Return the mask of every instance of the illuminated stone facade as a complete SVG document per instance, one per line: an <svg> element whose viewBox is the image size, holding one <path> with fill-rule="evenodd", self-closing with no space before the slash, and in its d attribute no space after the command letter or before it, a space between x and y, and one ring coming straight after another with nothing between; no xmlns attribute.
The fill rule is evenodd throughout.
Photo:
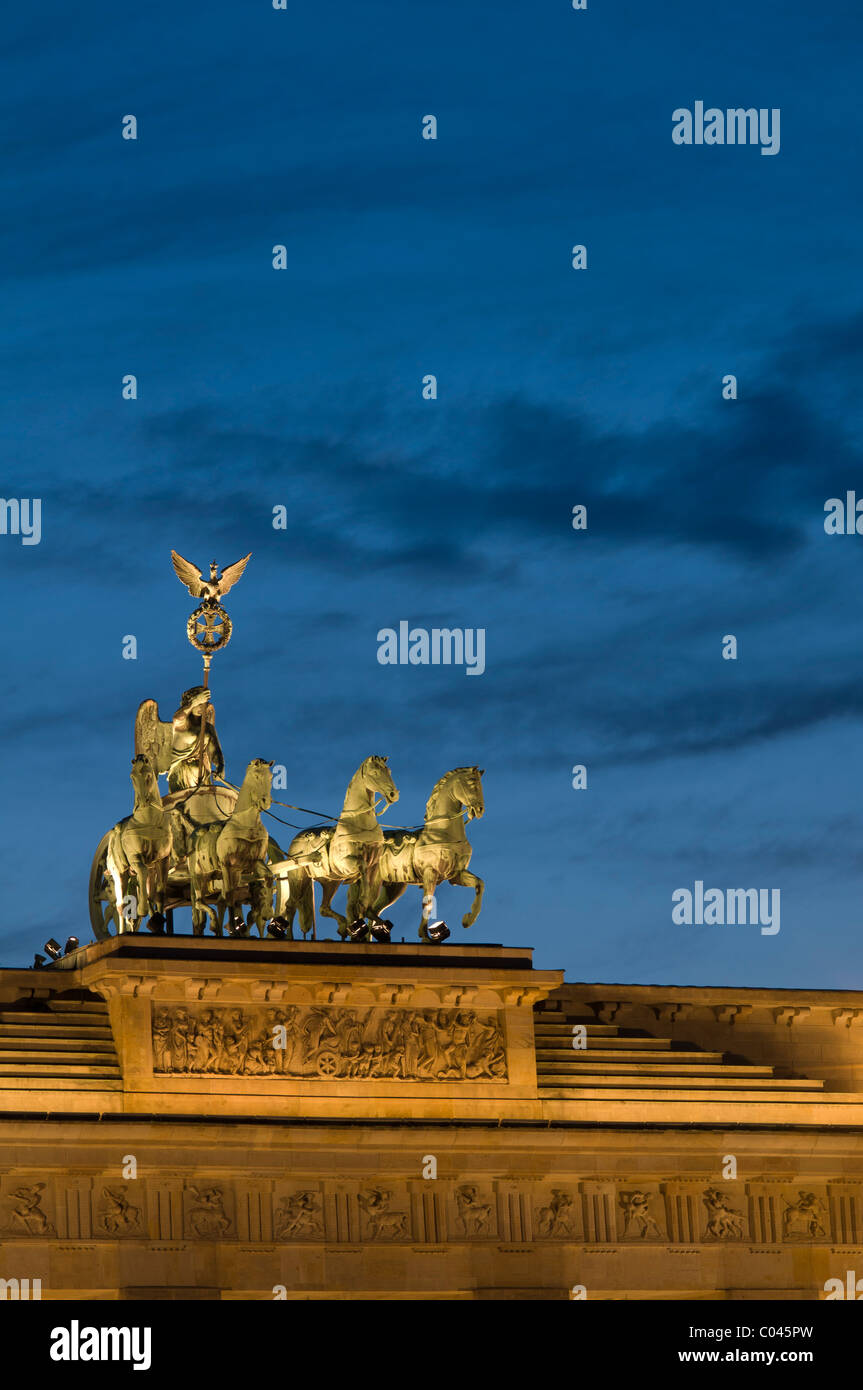
<svg viewBox="0 0 863 1390"><path fill-rule="evenodd" d="M824 1298L824 1282L863 1267L863 994L564 984L561 972L533 970L530 951L491 947L362 946L137 936L103 941L46 970L0 971L0 1279L42 1279L42 1298L569 1298L583 1290L587 1298Z"/></svg>

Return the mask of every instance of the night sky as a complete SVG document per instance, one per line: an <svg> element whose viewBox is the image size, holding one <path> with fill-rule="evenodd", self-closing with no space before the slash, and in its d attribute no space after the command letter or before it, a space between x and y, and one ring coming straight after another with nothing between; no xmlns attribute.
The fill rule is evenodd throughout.
<svg viewBox="0 0 863 1390"><path fill-rule="evenodd" d="M27 965L49 935L90 937L86 879L100 836L129 809L134 710L151 695L167 720L201 671L184 631L193 604L169 565L172 546L200 566L254 556L227 602L235 636L212 670L217 723L232 781L259 755L287 766L286 800L337 813L350 775L369 753L387 754L402 797L387 820L417 823L435 780L461 763L484 766L486 817L468 828L487 898L475 928L461 931L471 892L444 886L437 901L456 941L534 945L536 963L582 981L863 988L863 536L824 534L825 501L862 488L860 387L863 328L859 103L860 7L848 0L622 3L395 3L272 5L269 0L129 6L98 0L85 6L16 6L6 15L2 59L2 496L42 499L41 543L0 534L3 606L1 963ZM708 887L781 889L781 930L674 924L671 893L699 879ZM486 669L378 664L377 632L400 623L486 630ZM781 110L781 147L674 145L672 111L704 105ZM415 938L421 892L412 888L393 910L395 940ZM574 505L588 506L588 530L571 529ZM121 399L125 374L137 375L138 400ZM724 635L738 637L738 660L722 660ZM572 245L587 246L587 270L572 269ZM572 789L573 765L587 765L588 789ZM438 117L437 141L421 138L424 115ZM122 139L124 115L137 116L138 140ZM438 399L422 399L425 374L437 375ZM722 399L722 378L737 376L738 399ZM138 660L122 659L126 635L138 638ZM276 244L287 247L287 270L272 269ZM287 507L288 529L273 529L275 506Z"/></svg>

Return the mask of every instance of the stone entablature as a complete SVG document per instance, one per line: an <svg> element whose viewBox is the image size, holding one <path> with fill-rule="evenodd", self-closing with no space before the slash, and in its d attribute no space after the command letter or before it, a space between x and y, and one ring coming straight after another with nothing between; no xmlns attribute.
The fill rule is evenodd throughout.
<svg viewBox="0 0 863 1390"><path fill-rule="evenodd" d="M270 1298L279 1284L293 1297L363 1296L517 1297L519 1288L554 1299L583 1283L590 1297L650 1296L824 1297L825 1281L863 1272L863 1088L845 1066L861 995L562 984L561 971L533 971L530 952L491 947L422 948L135 937L102 943L49 970L0 971L0 1004L32 1031L33 1048L0 1082L0 1277L43 1279L43 1297L152 1297L164 1288L179 1297ZM564 1087L538 1086L534 1008L540 1002L551 1058L566 1050L571 1018L588 1019L588 1043L598 1054L580 1083L561 1057ZM799 1076L840 1076L844 1086L819 1092L772 1075L805 1029L816 1029L822 1054ZM753 1055L738 1038L749 1025L762 1067L726 1066L722 1054ZM663 1040L691 1041L714 1057L699 1070ZM69 1076L75 1046L86 1049L93 1075ZM650 1039L669 1065L653 1066L643 1044ZM55 1077L44 1059L66 1039ZM55 1020L39 1038L40 1008Z"/></svg>
<svg viewBox="0 0 863 1390"><path fill-rule="evenodd" d="M143 1113L328 1118L336 1091L340 1117L505 1119L548 1123L863 1126L863 1064L857 1038L863 995L840 991L786 991L564 984L561 972L533 970L531 950L490 946L355 945L335 942L281 942L130 934L95 944L48 969L0 971L0 1001L56 1007L77 992L106 1002L116 1053L115 1080L99 1080L95 1064L90 1079L52 1078L50 1066L0 1076L0 1109ZM546 1022L551 1010L679 1041L775 1068L770 1082L737 1085L733 1066L713 1084L687 1084L696 1069L682 1067L673 1087L648 1084L646 1065L636 1088L606 1060L607 1074L597 1086L596 1067L585 1068L584 1084L553 1090L538 1084L533 1008L542 1000ZM270 1048L267 1035L276 1026L284 1028L285 1049ZM828 1079L820 1093L814 1081L782 1086L782 1077Z"/></svg>
<svg viewBox="0 0 863 1390"><path fill-rule="evenodd" d="M484 1176L426 1182L397 1176L348 1182L311 1173L285 1180L223 1176L156 1177L122 1182L113 1174L94 1176L72 1170L58 1178L42 1170L42 1177L22 1173L0 1180L0 1241L117 1240L307 1241L328 1244L398 1240L416 1243L474 1240L564 1241L577 1245L756 1245L760 1247L863 1246L863 1177L844 1182L803 1181L793 1176L769 1181L708 1183L705 1179L633 1180L531 1179L525 1184Z"/></svg>
<svg viewBox="0 0 863 1390"><path fill-rule="evenodd" d="M863 1093L863 991L711 987L707 986L652 986L566 983L552 993L551 1001L595 1017L598 1021L661 1032L675 1040L745 1056L750 1063L769 1063L789 1074L823 1079L829 1093Z"/></svg>
<svg viewBox="0 0 863 1390"><path fill-rule="evenodd" d="M585 1285L590 1299L614 1296L703 1296L824 1298L825 1281L863 1270L863 1153L858 1136L770 1131L553 1129L542 1126L364 1125L197 1122L116 1118L4 1121L0 1129L0 1276L43 1280L43 1298L145 1296L140 1290L178 1290L177 1297L191 1297L196 1286L219 1298L269 1297L282 1284L290 1297L427 1294L451 1297L516 1296L520 1287L546 1298L566 1297L574 1284ZM739 1177L720 1176L733 1155Z"/></svg>
<svg viewBox="0 0 863 1390"><path fill-rule="evenodd" d="M79 990L106 1001L122 1079L119 1095L105 1083L104 1108L133 1113L213 1114L214 1105L224 1116L330 1114L336 1088L341 1116L389 1115L496 1116L504 1108L537 1102L533 1007L562 981L562 972L533 970L531 950L481 946L356 945L337 942L281 942L208 938L159 938L130 934L95 944L49 970L0 973L0 995L15 985L18 1005L26 988L34 1002L52 995L52 1005ZM52 1084L48 1076L34 1071L33 1077L0 1082L12 1108L43 1104ZM64 1111L94 1107L85 1081L58 1082Z"/></svg>

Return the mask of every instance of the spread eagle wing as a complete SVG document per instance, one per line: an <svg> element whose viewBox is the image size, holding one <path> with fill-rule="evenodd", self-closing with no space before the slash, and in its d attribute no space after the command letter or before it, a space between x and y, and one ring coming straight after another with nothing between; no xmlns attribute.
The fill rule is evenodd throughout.
<svg viewBox="0 0 863 1390"><path fill-rule="evenodd" d="M173 759L172 748L172 724L160 720L157 702L151 698L141 703L136 715L134 735L134 747L136 755L141 754L148 756L157 774L167 773Z"/></svg>
<svg viewBox="0 0 863 1390"><path fill-rule="evenodd" d="M225 568L219 582L219 592L220 596L225 596L242 575L251 556L251 552L244 557L244 558Z"/></svg>
<svg viewBox="0 0 863 1390"><path fill-rule="evenodd" d="M200 597L203 590L201 570L172 549L171 553L173 566L180 581L186 586L193 597Z"/></svg>

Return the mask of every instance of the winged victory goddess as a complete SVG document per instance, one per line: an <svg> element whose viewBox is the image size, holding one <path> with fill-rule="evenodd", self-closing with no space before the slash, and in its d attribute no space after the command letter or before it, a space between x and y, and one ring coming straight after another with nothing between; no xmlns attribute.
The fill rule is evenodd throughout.
<svg viewBox="0 0 863 1390"><path fill-rule="evenodd" d="M210 783L212 775L220 779L224 774L224 758L216 730L210 689L206 685L194 687L184 692L180 706L170 723L161 720L156 700L145 700L138 709L135 725L135 753L147 754L158 774L167 773L169 792L191 789ZM251 557L251 553L223 570L220 576L217 561L211 562L209 579L205 579L199 568L173 550L171 554L174 570L191 595L201 600L200 608L210 615L221 611L220 602L240 578Z"/></svg>
<svg viewBox="0 0 863 1390"><path fill-rule="evenodd" d="M170 723L160 720L157 701L151 699L141 702L135 724L135 751L149 756L157 773L167 773L169 792L190 789L209 783L211 776L222 777L224 773L224 759L215 726L210 689L197 685L183 693L180 706Z"/></svg>

